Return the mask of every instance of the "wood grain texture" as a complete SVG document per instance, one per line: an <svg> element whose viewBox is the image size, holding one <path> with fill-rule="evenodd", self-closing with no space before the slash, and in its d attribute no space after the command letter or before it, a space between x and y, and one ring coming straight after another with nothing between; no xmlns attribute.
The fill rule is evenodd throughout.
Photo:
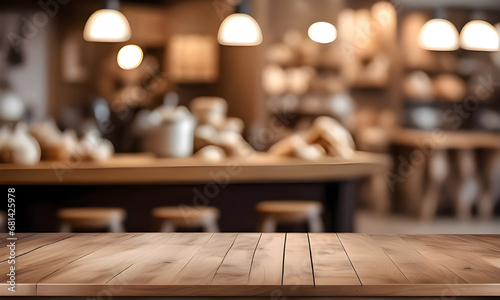
<svg viewBox="0 0 500 300"><path fill-rule="evenodd" d="M69 164L45 161L33 166L23 166L11 164L0 164L0 181L4 184L18 184L22 185L37 184L91 184L95 185L112 184L180 183L204 183L213 181L213 174L223 172L231 176L231 183L274 182L306 182L357 179L362 178L385 171L390 164L390 158L385 155L358 151L352 158L346 159L328 157L316 162L312 162L294 158L285 158L273 157L260 154L252 157L246 157L218 163L210 163L195 157L183 158L156 158L151 155L143 154L118 154L106 162L83 162Z"/></svg>
<svg viewBox="0 0 500 300"><path fill-rule="evenodd" d="M133 236L129 239L119 240L110 243L76 259L67 264L52 275L39 281L40 284L58 283L99 284L106 284L118 275L135 264L137 261L148 257L148 253L153 249L159 246L172 237L173 233L165 233L167 234L137 235Z"/></svg>
<svg viewBox="0 0 500 300"><path fill-rule="evenodd" d="M434 264L407 243L400 237L396 235L372 235L369 237L376 241L376 242L404 275L412 284L433 284L440 283L444 284L455 283L466 283L463 280L447 269L443 266Z"/></svg>
<svg viewBox="0 0 500 300"><path fill-rule="evenodd" d="M314 286L314 281L312 269L308 237L306 233L288 233L286 237L283 272L283 285L288 286Z"/></svg>
<svg viewBox="0 0 500 300"><path fill-rule="evenodd" d="M119 234L103 233L63 235L43 233L20 235L20 245L24 244L26 249L16 262L17 278L17 295L110 297L115 296L190 296L227 297L248 296L280 297L285 296L399 296L403 297L418 296L451 297L462 296L500 296L500 235L396 235L276 233L123 233ZM0 283L0 296L9 295L5 274ZM0 270L7 270L9 264L4 260L0 265Z"/></svg>
<svg viewBox="0 0 500 300"><path fill-rule="evenodd" d="M279 286L282 282L283 260L285 240L285 233L266 233L261 235L259 242L256 249L248 281L248 285L272 285Z"/></svg>
<svg viewBox="0 0 500 300"><path fill-rule="evenodd" d="M211 238L213 234L196 233L182 234L176 233L163 244L155 246L154 252L144 247L145 252L144 256L129 268L109 281L109 284L117 285L126 284L160 285L169 284L182 269L191 259Z"/></svg>
<svg viewBox="0 0 500 300"><path fill-rule="evenodd" d="M448 242L444 235L438 237L422 235L423 236L417 236L401 235L403 239L428 259L435 264L439 264L445 267L468 283L498 283L500 280L497 278L500 274L498 267L492 275L489 271L489 265L484 263L484 261L474 253L470 253L454 246Z"/></svg>
<svg viewBox="0 0 500 300"><path fill-rule="evenodd" d="M493 250L480 244L457 238L456 236L448 235L440 235L439 239L441 243L445 243L456 250L458 256L467 260L479 268L484 272L495 278L494 282L500 281L500 274L498 267L500 260L500 250Z"/></svg>
<svg viewBox="0 0 500 300"><path fill-rule="evenodd" d="M488 248L500 251L500 240L497 235L486 234L474 235L469 234L465 235L453 235L454 237L469 241L473 243L479 244Z"/></svg>
<svg viewBox="0 0 500 300"><path fill-rule="evenodd" d="M36 247L30 251L21 256L17 257L15 266L17 271L16 276L16 283L23 284L23 289L34 287L42 280L52 274L74 261L89 254L98 249L104 247L109 243L117 242L122 239L128 239L134 235L112 234L77 234L70 237L53 243L46 244L42 247ZM5 284L0 284L0 295L9 295ZM0 276L2 283L7 282L7 272L3 272ZM0 264L0 269L7 270L9 262L5 261Z"/></svg>
<svg viewBox="0 0 500 300"><path fill-rule="evenodd" d="M314 269L315 284L316 286L325 285L359 285L361 284L354 270L351 265L351 263L340 242L337 235L333 233L317 234L319 233L309 233L309 237L311 248L311 252Z"/></svg>
<svg viewBox="0 0 500 300"><path fill-rule="evenodd" d="M18 239L14 242L16 242L16 255L20 256L33 250L64 239L65 239L75 234L67 233L42 233L38 234L28 233L18 233L13 237ZM7 247L0 247L0 263L6 260L10 251ZM0 238L1 240L6 241L7 238L14 238L6 234L2 234Z"/></svg>
<svg viewBox="0 0 500 300"><path fill-rule="evenodd" d="M256 247L262 234L258 233L250 233L248 234L242 234L238 235L229 251L227 253L223 261L219 267L211 284L214 285L246 285L248 282Z"/></svg>
<svg viewBox="0 0 500 300"><path fill-rule="evenodd" d="M179 285L210 285L221 264L235 241L237 234L229 233L215 233L203 248L198 251L188 263L176 276L172 281L172 284Z"/></svg>
<svg viewBox="0 0 500 300"><path fill-rule="evenodd" d="M401 271L387 255L381 247L370 236L363 234L339 233L338 236L361 281L362 285L402 284L408 284L409 280L404 275Z"/></svg>

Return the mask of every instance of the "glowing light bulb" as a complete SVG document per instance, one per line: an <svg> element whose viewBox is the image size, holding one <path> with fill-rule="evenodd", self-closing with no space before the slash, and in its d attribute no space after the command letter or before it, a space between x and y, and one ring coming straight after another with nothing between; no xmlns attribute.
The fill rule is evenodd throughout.
<svg viewBox="0 0 500 300"><path fill-rule="evenodd" d="M321 43L330 43L334 41L337 37L337 31L335 27L331 24L327 22L316 22L309 27L308 31L308 35L310 39L316 42Z"/></svg>
<svg viewBox="0 0 500 300"><path fill-rule="evenodd" d="M462 48L467 50L486 51L497 51L499 48L499 36L497 30L489 23L484 21L478 20L474 20L467 23L463 28L460 35L460 43Z"/></svg>
<svg viewBox="0 0 500 300"><path fill-rule="evenodd" d="M246 14L236 13L227 17L221 24L218 33L218 41L221 45L234 46L252 46L259 45L262 41L262 33L259 25L252 17Z"/></svg>
<svg viewBox="0 0 500 300"><path fill-rule="evenodd" d="M137 67L141 64L143 58L143 54L142 50L139 46L135 45L126 45L119 50L117 57L117 62L119 66L123 69L128 70L133 69Z"/></svg>
<svg viewBox="0 0 500 300"><path fill-rule="evenodd" d="M111 9L100 9L92 14L87 21L84 30L84 38L86 41L97 42L123 42L129 40L131 36L131 31L130 26L125 16L119 11Z"/></svg>
<svg viewBox="0 0 500 300"><path fill-rule="evenodd" d="M457 50L459 46L458 39L458 34L457 30L454 25L450 22L446 20L442 19L432 19L425 23L420 32L418 41L421 48L429 50L444 51L448 51Z"/></svg>

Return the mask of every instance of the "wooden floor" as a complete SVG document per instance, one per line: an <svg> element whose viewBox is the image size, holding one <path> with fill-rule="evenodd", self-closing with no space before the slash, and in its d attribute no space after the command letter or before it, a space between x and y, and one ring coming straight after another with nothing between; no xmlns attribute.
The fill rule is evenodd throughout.
<svg viewBox="0 0 500 300"><path fill-rule="evenodd" d="M374 296L427 296L450 297L473 296L500 296L500 235L374 235L343 233L308 234L303 233L133 233L55 234L44 233L40 234L18 234L16 270L17 295L60 296L90 296L99 297L120 296ZM3 245L0 249L0 295L14 295L7 290L8 248ZM2 242L7 237L3 233Z"/></svg>

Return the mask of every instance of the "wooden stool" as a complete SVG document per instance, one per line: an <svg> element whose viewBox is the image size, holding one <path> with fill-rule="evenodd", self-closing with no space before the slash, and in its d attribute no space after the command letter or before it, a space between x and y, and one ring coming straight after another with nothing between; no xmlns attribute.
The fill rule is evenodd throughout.
<svg viewBox="0 0 500 300"><path fill-rule="evenodd" d="M107 229L111 232L125 232L123 222L126 217L126 213L124 209L115 207L82 207L80 208L66 208L58 210L58 217L61 221L60 232L70 232L73 228L94 230L97 229Z"/></svg>
<svg viewBox="0 0 500 300"><path fill-rule="evenodd" d="M192 228L201 227L206 232L219 232L219 228L217 223L221 212L217 208L208 206L203 207L201 206L167 206L165 207L158 207L153 209L152 214L153 217L161 222L160 231L165 232L174 232L178 228Z"/></svg>
<svg viewBox="0 0 500 300"><path fill-rule="evenodd" d="M324 230L323 223L321 217L323 207L321 203L316 201L264 201L257 204L256 209L259 215L258 231L263 232L275 232L276 230L277 224L298 224L307 222L309 227L309 232L323 232Z"/></svg>

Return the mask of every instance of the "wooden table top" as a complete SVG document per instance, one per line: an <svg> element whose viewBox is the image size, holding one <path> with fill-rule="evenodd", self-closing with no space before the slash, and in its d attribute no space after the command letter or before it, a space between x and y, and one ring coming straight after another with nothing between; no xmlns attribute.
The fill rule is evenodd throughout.
<svg viewBox="0 0 500 300"><path fill-rule="evenodd" d="M386 155L358 151L352 158L348 159L329 157L313 162L295 158L279 158L259 154L255 156L229 160L218 163L210 163L195 157L183 158L156 158L149 154L119 154L104 163L84 161L76 162L63 162L43 161L33 166L23 166L11 164L0 164L0 184L51 184L55 185L64 184L85 184L89 185L120 184L187 184L223 181L229 178L230 183L300 182L329 181L358 179L382 172L388 169L390 165L390 158Z"/></svg>
<svg viewBox="0 0 500 300"><path fill-rule="evenodd" d="M62 296L268 296L443 296L500 296L500 235L373 235L346 233L287 233L126 233L120 234L102 233L72 234L52 233L30 234L18 234L16 272L17 295ZM4 246L0 248L1 258L0 295L13 295L7 290L8 248ZM5 241L5 233L0 237Z"/></svg>

